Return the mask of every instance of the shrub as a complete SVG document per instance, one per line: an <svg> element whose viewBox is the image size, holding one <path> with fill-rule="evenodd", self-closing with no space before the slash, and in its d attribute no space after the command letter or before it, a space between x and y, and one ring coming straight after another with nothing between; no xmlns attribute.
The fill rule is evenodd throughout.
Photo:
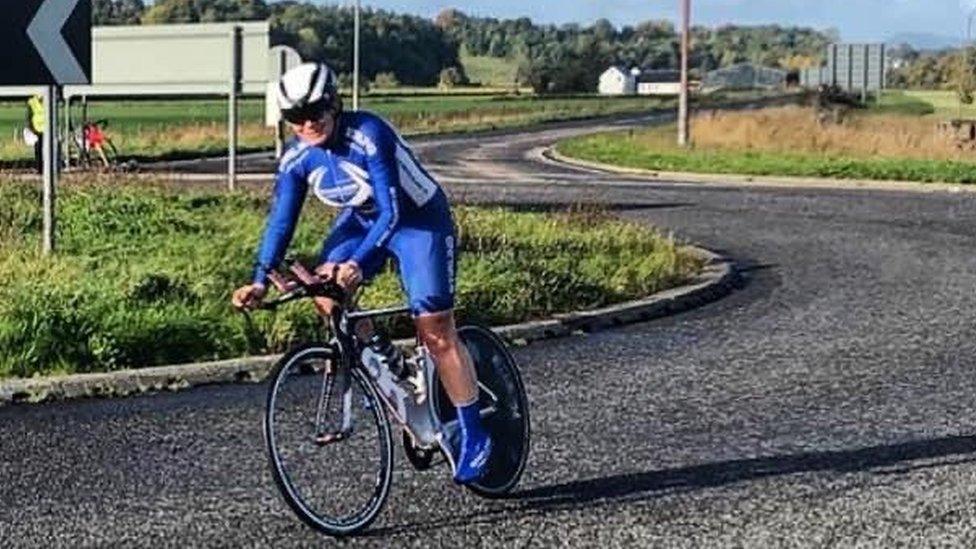
<svg viewBox="0 0 976 549"><path fill-rule="evenodd" d="M379 72L374 78L373 83L373 87L378 88L394 88L399 87L400 83L395 73L391 72Z"/></svg>
<svg viewBox="0 0 976 549"><path fill-rule="evenodd" d="M147 183L71 184L61 187L59 228L61 248L53 258L38 257L37 192L32 184L8 181L0 184L0 235L15 235L0 242L0 376L28 376L41 373L99 371L283 351L299 340L319 337L319 322L308 303L294 303L274 313L236 314L229 305L230 290L248 280L254 252L268 208L266 193L223 194L216 191L146 187ZM488 323L504 323L605 304L645 294L679 282L699 267L696 260L653 232L588 209L546 214L458 206L455 210L461 246L458 288L459 316ZM332 215L324 208L307 205L291 248L308 259L315 257ZM366 307L401 303L400 284L392 272L384 272L366 289L362 301ZM393 329L410 328L403 319Z"/></svg>

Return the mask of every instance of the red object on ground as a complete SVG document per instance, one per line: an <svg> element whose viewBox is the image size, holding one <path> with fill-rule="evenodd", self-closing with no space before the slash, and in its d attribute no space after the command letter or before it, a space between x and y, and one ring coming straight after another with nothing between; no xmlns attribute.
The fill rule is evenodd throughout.
<svg viewBox="0 0 976 549"><path fill-rule="evenodd" d="M89 123L84 126L84 137L87 148L91 149L101 147L105 142L106 137L105 134L97 124Z"/></svg>

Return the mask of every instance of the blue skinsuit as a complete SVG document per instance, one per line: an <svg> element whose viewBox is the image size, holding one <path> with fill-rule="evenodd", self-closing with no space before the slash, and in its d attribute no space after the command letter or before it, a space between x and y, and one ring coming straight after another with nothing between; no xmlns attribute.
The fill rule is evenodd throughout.
<svg viewBox="0 0 976 549"><path fill-rule="evenodd" d="M352 260L359 264L366 280L375 276L389 255L395 257L399 264L401 280L414 315L446 311L454 307L456 261L454 225L445 193L418 161L404 141L386 121L368 111L344 113L338 118L336 130L325 144L315 146L295 141L280 159L271 211L258 253L254 283L265 283L268 271L279 264L291 240L307 193L309 189L325 203L342 209L322 247L321 261L339 263Z"/></svg>

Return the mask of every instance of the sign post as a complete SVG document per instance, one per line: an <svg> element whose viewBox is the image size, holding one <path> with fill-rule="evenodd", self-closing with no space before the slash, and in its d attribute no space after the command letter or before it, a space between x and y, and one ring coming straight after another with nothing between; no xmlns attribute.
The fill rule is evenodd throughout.
<svg viewBox="0 0 976 549"><path fill-rule="evenodd" d="M58 131L57 110L58 89L65 84L89 84L91 77L91 0L27 0L8 3L0 20L0 45L7 59L0 66L0 85L25 86L35 85L44 86L45 127L42 138L43 162L43 253L48 254L55 250L56 206L55 202L58 171L57 135Z"/></svg>
<svg viewBox="0 0 976 549"><path fill-rule="evenodd" d="M235 190L236 184L237 152L238 144L238 96L241 90L242 30L240 26L234 26L231 30L231 76L228 97L228 187L231 191Z"/></svg>
<svg viewBox="0 0 976 549"><path fill-rule="evenodd" d="M57 123L57 114L56 103L58 94L55 86L49 85L44 87L44 99L45 125L42 140L43 176L43 233L42 250L44 255L50 255L55 249L55 227L56 223L55 208L55 198L58 169L58 142L56 137Z"/></svg>
<svg viewBox="0 0 976 549"><path fill-rule="evenodd" d="M691 12L690 0L682 0L682 11L681 64L681 72L678 120L678 142L681 147L689 146L690 140L689 90L689 73L690 23Z"/></svg>

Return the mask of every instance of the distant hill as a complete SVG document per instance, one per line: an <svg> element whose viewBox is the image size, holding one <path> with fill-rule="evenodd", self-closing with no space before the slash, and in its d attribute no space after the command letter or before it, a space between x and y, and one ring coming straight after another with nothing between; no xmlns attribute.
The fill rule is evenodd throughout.
<svg viewBox="0 0 976 549"><path fill-rule="evenodd" d="M961 46L964 41L961 37L953 37L949 35L941 35L929 33L901 33L889 37L885 42L889 44L898 45L906 43L919 50L942 50Z"/></svg>

